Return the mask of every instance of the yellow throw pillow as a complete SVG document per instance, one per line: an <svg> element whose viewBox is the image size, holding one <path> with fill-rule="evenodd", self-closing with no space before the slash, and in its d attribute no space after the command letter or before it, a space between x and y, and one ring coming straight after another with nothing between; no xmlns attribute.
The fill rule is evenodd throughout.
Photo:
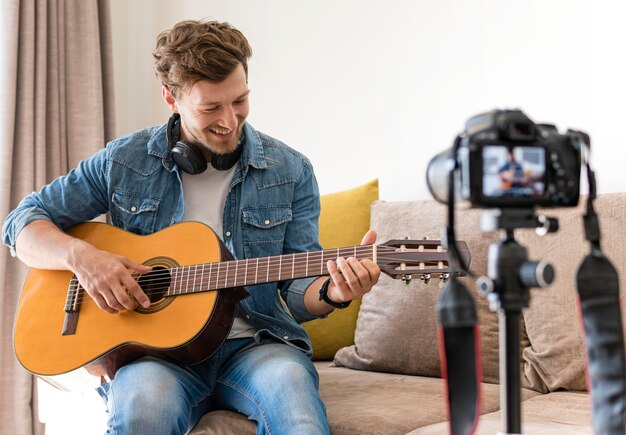
<svg viewBox="0 0 626 435"><path fill-rule="evenodd" d="M370 205L379 198L378 180L376 179L354 189L323 195L321 197L321 211L319 220L320 230L320 242L324 249L359 245L363 236L370 228ZM347 309L333 311L327 318L310 321L302 324L312 340L313 348L313 360L331 360L340 348L354 344L354 334L360 304L360 300L355 300Z"/></svg>

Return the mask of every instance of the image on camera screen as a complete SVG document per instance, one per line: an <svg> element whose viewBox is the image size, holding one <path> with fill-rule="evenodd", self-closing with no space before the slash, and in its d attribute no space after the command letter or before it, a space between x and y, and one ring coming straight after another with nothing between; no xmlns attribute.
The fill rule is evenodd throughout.
<svg viewBox="0 0 626 435"><path fill-rule="evenodd" d="M546 172L545 149L541 147L525 146L484 145L482 149L483 171L482 190L483 196L495 198L539 198L544 195L546 182L545 177Z"/></svg>

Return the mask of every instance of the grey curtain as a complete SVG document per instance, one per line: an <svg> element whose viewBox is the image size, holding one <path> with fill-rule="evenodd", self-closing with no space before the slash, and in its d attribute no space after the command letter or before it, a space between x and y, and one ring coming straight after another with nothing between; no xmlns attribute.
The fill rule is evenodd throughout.
<svg viewBox="0 0 626 435"><path fill-rule="evenodd" d="M108 0L0 0L0 116L0 220L4 218L22 197L67 171L81 160L99 150L114 135L113 96L113 78ZM0 250L0 395L0 435L41 433L42 429L36 414L36 381L17 362L12 349L12 326L16 305L26 269L18 260L11 257L8 249L3 246Z"/></svg>

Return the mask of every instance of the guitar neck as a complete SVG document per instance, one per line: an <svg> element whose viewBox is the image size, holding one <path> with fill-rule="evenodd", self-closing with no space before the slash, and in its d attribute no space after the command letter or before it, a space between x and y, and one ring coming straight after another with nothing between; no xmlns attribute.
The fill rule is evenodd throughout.
<svg viewBox="0 0 626 435"><path fill-rule="evenodd" d="M329 274L326 264L328 260L335 260L339 257L354 257L358 259L372 259L376 262L376 245L362 245L317 251L229 261L182 266L170 269L171 277L170 287L165 296L171 296L260 284Z"/></svg>

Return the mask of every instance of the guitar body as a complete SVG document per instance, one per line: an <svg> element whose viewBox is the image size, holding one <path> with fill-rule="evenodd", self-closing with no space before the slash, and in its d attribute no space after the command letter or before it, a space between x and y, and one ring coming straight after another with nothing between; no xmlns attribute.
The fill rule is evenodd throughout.
<svg viewBox="0 0 626 435"><path fill-rule="evenodd" d="M65 309L69 282L76 277L71 272L45 270L30 268L18 304L13 337L16 355L21 364L32 373L44 376L56 375L69 372L84 366L93 374L107 374L112 380L118 368L144 355L154 355L177 363L192 364L206 359L221 346L231 328L237 302L248 294L243 288L201 292L152 300L151 308L109 314L100 309L82 289L74 332L64 334L64 324L67 320ZM206 225L194 222L178 224L148 236L139 236L102 223L84 223L71 228L66 233L86 241L103 250L130 258L140 263L163 268L229 260L231 256L215 233Z"/></svg>

